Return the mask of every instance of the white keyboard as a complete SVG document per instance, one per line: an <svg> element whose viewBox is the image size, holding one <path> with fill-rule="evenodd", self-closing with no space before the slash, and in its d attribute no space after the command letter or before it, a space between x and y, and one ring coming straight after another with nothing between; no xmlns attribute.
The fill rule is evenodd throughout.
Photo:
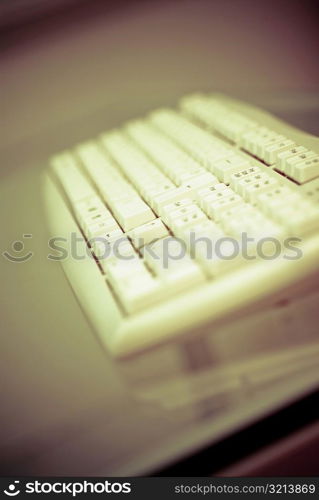
<svg viewBox="0 0 319 500"><path fill-rule="evenodd" d="M50 159L46 196L53 236L69 239L72 232L77 234L84 257L79 259L70 254L62 263L84 310L103 342L114 356L125 357L165 343L176 343L198 336L205 336L212 326L265 307L274 300L281 300L317 289L319 236L319 140L294 129L262 111L223 96L198 94L184 97L177 109L161 109L57 155ZM298 283L304 284L298 293Z"/></svg>

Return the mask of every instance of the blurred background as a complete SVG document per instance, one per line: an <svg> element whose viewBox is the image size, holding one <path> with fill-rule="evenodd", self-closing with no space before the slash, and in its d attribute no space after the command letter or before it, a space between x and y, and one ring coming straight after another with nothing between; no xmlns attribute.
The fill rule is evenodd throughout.
<svg viewBox="0 0 319 500"><path fill-rule="evenodd" d="M25 249L34 251L34 258L22 265L14 265L0 256L2 283L0 314L2 324L0 378L1 389L0 436L2 447L0 462L2 473L91 474L114 471L124 456L134 459L138 437L134 434L136 422L143 424L145 443L155 444L151 439L165 417L155 409L136 407L105 356L79 309L60 267L46 260L47 223L43 209L41 175L49 155L158 106L174 104L182 94L194 91L216 90L256 103L295 125L313 133L318 133L319 113L319 39L317 2L306 0L165 0L157 1L135 0L0 0L0 92L2 125L0 139L0 215L2 252L25 233L33 234Z"/></svg>
<svg viewBox="0 0 319 500"><path fill-rule="evenodd" d="M37 135L50 133L50 143L53 149L69 145L70 141L84 138L125 119L162 104L174 103L179 96L190 91L215 89L261 103L282 114L283 118L292 118L297 125L315 132L318 107L319 71L317 58L319 47L317 2L306 0L278 0L274 2L247 0L163 0L159 1L129 0L106 1L96 0L2 0L0 7L1 49L1 90L4 125L0 139L2 147L21 146ZM298 118L292 116L298 107Z"/></svg>

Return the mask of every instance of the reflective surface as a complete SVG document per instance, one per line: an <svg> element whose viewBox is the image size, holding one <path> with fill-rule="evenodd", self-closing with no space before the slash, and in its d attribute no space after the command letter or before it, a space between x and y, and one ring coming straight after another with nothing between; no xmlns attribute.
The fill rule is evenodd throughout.
<svg viewBox="0 0 319 500"><path fill-rule="evenodd" d="M43 31L7 49L1 59L1 91L5 109L5 126L2 130L0 145L3 156L0 195L3 251L18 239L36 255L28 262L14 265L1 257L2 288L1 301L2 336L1 341L2 362L0 378L6 390L1 398L2 473L83 474L116 473L145 467L145 460L165 442L166 457L159 452L158 463L174 453L165 426L167 422L183 430L176 416L148 403L133 403L133 397L112 363L106 360L105 355L81 312L59 265L47 261L47 229L41 196L41 175L47 155L157 106L174 102L179 95L197 88L217 88L257 103L296 125L314 132L318 114L318 100L314 91L319 82L313 53L317 27L309 9L300 11L294 2L286 18L285 2L278 2L278 15L275 19L268 5L261 10L251 2L229 2L225 8L220 1L210 8L206 2L177 2L165 7L156 4L119 11L114 18L101 17L62 29ZM195 426L193 437L203 444L209 440L209 428L199 431ZM139 465L135 454L141 443L147 452ZM23 238L23 234L33 234L32 239ZM187 430L186 414L183 426ZM302 29L296 30L301 21Z"/></svg>

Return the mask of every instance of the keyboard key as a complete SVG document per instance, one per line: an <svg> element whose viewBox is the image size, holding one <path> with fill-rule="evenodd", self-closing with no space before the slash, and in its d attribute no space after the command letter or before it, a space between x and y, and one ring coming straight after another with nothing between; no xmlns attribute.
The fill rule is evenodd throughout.
<svg viewBox="0 0 319 500"><path fill-rule="evenodd" d="M311 181L311 183L307 183L300 187L300 188L306 199L307 199L315 204L319 204L319 178L314 179L316 180Z"/></svg>
<svg viewBox="0 0 319 500"><path fill-rule="evenodd" d="M237 192L238 190L240 193L240 186L242 185L238 184L245 178L251 175L260 175L263 173L261 169L260 168L255 166L250 166L252 167L246 168L244 169L231 175L230 179L230 183L229 183L232 189Z"/></svg>
<svg viewBox="0 0 319 500"><path fill-rule="evenodd" d="M161 212L161 217L164 222L166 221L168 216L173 212L177 210L181 209L193 204L193 201L189 198L183 198L183 199L170 203L162 207Z"/></svg>
<svg viewBox="0 0 319 500"><path fill-rule="evenodd" d="M307 150L307 151L297 155L291 157L286 160L284 170L284 174L292 178L295 172L295 166L299 164L301 164L309 160L317 157L317 155L315 152Z"/></svg>
<svg viewBox="0 0 319 500"><path fill-rule="evenodd" d="M136 259L125 261L117 259L108 259L105 263L105 267L107 279L123 306L126 312L132 314L145 308L165 297L165 290L158 279L154 278L149 272L141 259Z"/></svg>
<svg viewBox="0 0 319 500"><path fill-rule="evenodd" d="M243 134L239 141L239 145L245 150L250 153L254 155L257 151L257 143L260 138L263 134L268 134L272 131L264 127L259 127L253 130L250 130Z"/></svg>
<svg viewBox="0 0 319 500"><path fill-rule="evenodd" d="M246 176L238 182L237 187L237 192L247 201L254 203L258 194L269 190L274 188L279 182L274 178L262 173L260 175L259 173L248 176Z"/></svg>
<svg viewBox="0 0 319 500"><path fill-rule="evenodd" d="M107 234L112 233L115 231L119 234L123 234L123 233L119 226L113 217L112 218L104 219L106 220L93 224L89 224L84 227L84 232L88 239L90 239L103 234Z"/></svg>
<svg viewBox="0 0 319 500"><path fill-rule="evenodd" d="M292 168L290 173L290 177L299 183L302 184L309 181L314 178L319 177L319 155L310 158L305 161L295 164Z"/></svg>
<svg viewBox="0 0 319 500"><path fill-rule="evenodd" d="M167 176L164 175L154 162L147 157L139 147L138 147L122 132L115 131L102 136L102 142L107 151L111 155L125 175L135 187L140 194L148 202L144 189L145 185L162 186L166 191L174 187L174 185Z"/></svg>
<svg viewBox="0 0 319 500"><path fill-rule="evenodd" d="M223 183L213 183L204 188L198 189L196 192L196 199L200 205L201 201L208 197L217 191L220 191L225 189L228 187Z"/></svg>
<svg viewBox="0 0 319 500"><path fill-rule="evenodd" d="M297 236L301 236L319 228L319 207L314 205L301 197L295 200L294 204L283 204L278 207L275 216L278 221L286 226L290 232L290 235Z"/></svg>
<svg viewBox="0 0 319 500"><path fill-rule="evenodd" d="M185 242L190 253L193 257L197 245L202 245L201 240L204 238L208 238L214 240L219 237L226 236L221 226L215 222L208 219L182 229L175 234Z"/></svg>
<svg viewBox="0 0 319 500"><path fill-rule="evenodd" d="M190 205L186 207L171 213L167 216L165 221L168 226L172 229L172 231L177 233L179 230L193 224L208 220L207 217L198 206L194 205Z"/></svg>
<svg viewBox="0 0 319 500"><path fill-rule="evenodd" d="M234 238L225 235L221 236L216 235L211 241L211 247L208 241L203 243L198 249L196 246L196 259L208 277L214 278L231 271L245 263L242 254L240 243Z"/></svg>
<svg viewBox="0 0 319 500"><path fill-rule="evenodd" d="M269 135L269 136L257 142L256 157L264 161L266 153L266 150L269 151L269 148L276 147L281 147L278 145L283 144L283 143L286 139L287 138L283 136L274 132L270 134Z"/></svg>
<svg viewBox="0 0 319 500"><path fill-rule="evenodd" d="M145 183L141 188L140 193L141 191L141 196L145 199L150 206L152 206L152 204L153 198L159 196L168 192L175 188L174 187L174 186L167 183L162 184L161 181L156 182L156 179L154 179L154 182L147 184Z"/></svg>
<svg viewBox="0 0 319 500"><path fill-rule="evenodd" d="M181 108L199 120L211 129L216 131L234 142L238 142L243 133L252 128L257 126L256 122L239 114L231 110L224 105L222 105L214 99L204 96L195 95L184 98L181 102Z"/></svg>
<svg viewBox="0 0 319 500"><path fill-rule="evenodd" d="M116 258L125 260L127 257L136 256L136 253L128 237L123 235L123 233L119 234L110 234L109 237L105 236L100 236L95 238L90 242L93 251L95 255L99 260L102 267L104 271L108 271L107 270L106 260Z"/></svg>
<svg viewBox="0 0 319 500"><path fill-rule="evenodd" d="M228 158L217 162L214 165L214 172L220 181L224 183L230 183L230 175L241 170L250 166L249 160L244 158L239 155L233 155Z"/></svg>
<svg viewBox="0 0 319 500"><path fill-rule="evenodd" d="M295 233L299 235L303 235L318 229L319 227L319 207L313 205L305 202L300 205L300 209L294 213L293 219L289 219L287 224L290 229Z"/></svg>
<svg viewBox="0 0 319 500"><path fill-rule="evenodd" d="M51 163L53 169L65 191L69 199L74 203L89 197L95 196L96 194L93 188L81 172L78 164L74 156L70 153L62 153L52 158Z"/></svg>
<svg viewBox="0 0 319 500"><path fill-rule="evenodd" d="M106 133L96 140L78 145L73 152L65 151L51 160L56 181L68 197L74 217L86 238L88 247L104 277L125 313L134 314L145 308L203 283L207 278L214 279L249 263L243 251L258 257L258 245L262 241L264 256L274 256L274 238L280 242L288 236L300 237L302 241L319 230L319 154L295 143L289 137L267 127L244 114L235 102L206 95L192 95L181 101L182 112L166 109L156 111L145 119L130 121L121 129ZM265 163L260 167L251 155ZM249 238L248 247L244 247L244 238ZM273 169L287 178L278 176Z"/></svg>
<svg viewBox="0 0 319 500"><path fill-rule="evenodd" d="M115 168L110 159L105 155L97 144L91 143L78 146L77 151L83 162L86 169L91 176L106 202L110 207L118 222L125 232L136 227L155 218L153 213L146 203L142 200L138 194L132 187Z"/></svg>
<svg viewBox="0 0 319 500"><path fill-rule="evenodd" d="M188 182L189 179L193 179L194 177L198 177L202 175L206 175L207 173L206 169L202 168L203 167L199 167L197 168L190 168L186 170L184 169L174 169L174 175L176 184L180 186Z"/></svg>
<svg viewBox="0 0 319 500"><path fill-rule="evenodd" d="M219 184L220 188L213 190L210 191L208 195L202 198L199 203L203 211L207 214L209 214L209 208L212 203L216 201L232 195L235 194L233 190L225 185L226 184Z"/></svg>
<svg viewBox="0 0 319 500"><path fill-rule="evenodd" d="M192 260L190 256L186 253L186 247L178 240L170 237L158 241L146 247L144 251L144 258L148 265L154 272L162 282L168 295L183 291L202 283L205 279L202 271L196 262Z"/></svg>
<svg viewBox="0 0 319 500"><path fill-rule="evenodd" d="M224 232L231 235L235 235L236 237L240 235L244 226L241 221L246 220L255 215L256 209L251 205L247 203L243 203L239 205L232 206L223 211L221 215L219 224L222 228Z"/></svg>
<svg viewBox="0 0 319 500"><path fill-rule="evenodd" d="M111 216L111 214L102 201L98 196L94 195L81 201L74 203L74 212L77 220L82 228L84 228L84 224L95 216L99 215L99 218L104 219Z"/></svg>
<svg viewBox="0 0 319 500"><path fill-rule="evenodd" d="M276 169L281 172L285 173L286 164L287 160L300 154L307 152L307 148L300 146L293 146L278 153L277 157L276 158Z"/></svg>
<svg viewBox="0 0 319 500"><path fill-rule="evenodd" d="M150 123L145 121L140 120L129 124L126 129L130 135L161 169L173 182L179 185L191 177L205 173L205 170L193 159L161 133L152 127Z"/></svg>
<svg viewBox="0 0 319 500"><path fill-rule="evenodd" d="M221 159L226 157L234 152L221 141L191 122L186 118L171 110L160 110L151 114L150 122L177 143L182 149L186 151L205 168L213 173L214 163L217 159Z"/></svg>
<svg viewBox="0 0 319 500"><path fill-rule="evenodd" d="M86 215L87 216L82 216L81 221L82 219L82 224L84 228L88 228L90 226L98 223L103 222L109 221L112 217L111 213L106 209L103 207L101 210L96 212L97 213Z"/></svg>
<svg viewBox="0 0 319 500"><path fill-rule="evenodd" d="M137 227L145 223L155 219L155 215L151 210L141 199L135 198L131 200L120 201L113 208L113 212L120 225L124 231L128 231Z"/></svg>
<svg viewBox="0 0 319 500"><path fill-rule="evenodd" d="M156 219L143 225L137 227L128 233L129 236L133 243L136 248L140 248L145 245L157 239L165 237L169 234L167 229L163 223L160 219Z"/></svg>
<svg viewBox="0 0 319 500"><path fill-rule="evenodd" d="M256 201L257 205L264 213L269 214L271 213L271 207L286 200L290 204L290 200L297 196L295 192L287 187L278 185L279 186L274 186L271 190L264 192L256 194Z"/></svg>
<svg viewBox="0 0 319 500"><path fill-rule="evenodd" d="M278 142L272 143L268 145L265 146L263 156L264 161L269 165L272 165L276 163L278 156L279 156L284 152L292 149L296 146L294 142L290 140L286 139L283 139Z"/></svg>
<svg viewBox="0 0 319 500"><path fill-rule="evenodd" d="M235 193L227 196L220 197L220 199L209 201L206 206L206 214L210 217L215 221L219 221L223 212L228 209L235 206L243 204L243 199Z"/></svg>
<svg viewBox="0 0 319 500"><path fill-rule="evenodd" d="M184 187L189 191L195 194L198 190L205 188L208 186L211 186L219 183L218 179L215 176L208 172L207 172L197 176L193 176L187 180L183 183L182 183L181 187Z"/></svg>
<svg viewBox="0 0 319 500"><path fill-rule="evenodd" d="M191 192L188 188L184 187L177 187L179 188L172 189L166 192L159 195L154 196L151 205L154 210L157 214L161 214L162 208L169 204L171 204L181 200L188 199L192 200L193 197Z"/></svg>
<svg viewBox="0 0 319 500"><path fill-rule="evenodd" d="M276 144L280 144L282 142L286 140L287 139L283 136L273 131L268 131L262 134L261 134L257 140L253 145L253 151L255 156L260 159L263 160L265 155L265 149L272 146Z"/></svg>

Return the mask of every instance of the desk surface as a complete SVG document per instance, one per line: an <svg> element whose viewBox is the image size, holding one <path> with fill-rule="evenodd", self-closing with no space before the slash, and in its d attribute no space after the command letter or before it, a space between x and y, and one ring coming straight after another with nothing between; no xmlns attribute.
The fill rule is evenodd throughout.
<svg viewBox="0 0 319 500"><path fill-rule="evenodd" d="M135 38L135 53L128 50L130 42L143 26L145 36L151 36L151 26L148 22L155 13L148 9L130 19L120 18L112 24L107 32L101 19L77 30L73 27L69 32L44 34L6 52L0 60L6 121L0 140L2 155L0 195L3 251L24 234L32 234L32 239L25 240L26 249L34 251L34 257L25 264L13 264L1 257L2 291L0 309L2 326L0 380L4 383L5 393L1 398L1 415L0 438L2 443L1 470L12 474L87 474L137 472L139 459L142 471L143 458L136 453L140 448L146 456L158 451L157 461L162 464L174 452L165 424L189 434L187 426L181 428L174 418L159 408L136 402L118 377L116 367L105 355L82 314L59 265L47 260L47 229L42 200L41 177L47 155L157 106L173 103L183 92L210 87L214 79L214 68L203 70L209 54L200 52L206 42L205 37L192 56L199 70L185 78L191 64L177 52L156 73L152 73L152 54L146 50L142 55L144 72L149 63L152 76L141 86L139 71L141 60L135 67L133 60L144 42ZM301 93L293 86L285 93L260 87L254 73L248 88L243 81L237 85L226 85L233 73L229 63L216 85L267 107L292 123L313 131L318 118L318 96L298 73L299 84L305 83L306 89ZM180 13L178 6L170 9L169 40L173 40L173 27ZM280 57L276 59L279 84L286 84L295 71L285 75L279 71ZM197 437L198 444L209 440L210 422ZM157 32L165 23L166 15L159 8L157 20ZM202 18L194 21L198 32L201 28ZM177 47L187 42L186 30ZM162 47L157 44L157 58L161 53ZM190 1L189 16L195 9ZM143 427L143 435L135 429ZM246 38L245 45L249 46L251 40ZM179 60L179 67L175 67L174 61Z"/></svg>

